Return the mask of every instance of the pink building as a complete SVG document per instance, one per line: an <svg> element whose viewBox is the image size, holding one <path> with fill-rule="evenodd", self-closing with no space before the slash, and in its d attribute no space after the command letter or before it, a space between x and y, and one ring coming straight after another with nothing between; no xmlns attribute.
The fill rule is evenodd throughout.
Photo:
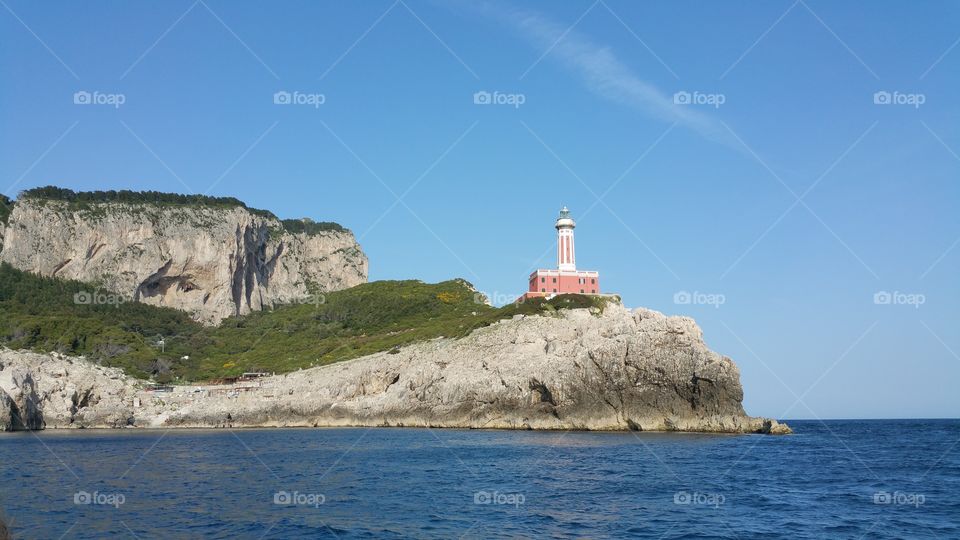
<svg viewBox="0 0 960 540"><path fill-rule="evenodd" d="M555 224L558 236L557 270L538 269L529 276L529 287L522 299L537 297L551 297L557 294L571 293L580 294L600 294L598 271L576 270L574 234L575 223L567 207L563 207Z"/></svg>

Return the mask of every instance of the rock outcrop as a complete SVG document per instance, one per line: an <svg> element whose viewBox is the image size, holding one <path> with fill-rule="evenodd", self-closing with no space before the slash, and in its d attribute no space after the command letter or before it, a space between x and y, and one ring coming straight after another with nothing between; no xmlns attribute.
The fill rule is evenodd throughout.
<svg viewBox="0 0 960 540"><path fill-rule="evenodd" d="M0 431L14 431L22 428L14 422L17 413L14 402L6 392L0 389Z"/></svg>
<svg viewBox="0 0 960 540"><path fill-rule="evenodd" d="M216 207L143 204L113 202L89 203L79 210L62 201L22 198L15 203L2 236L0 260L27 272L94 283L123 296L114 301L133 300L187 311L198 321L214 325L227 316L244 314L276 304L307 300L319 293L347 288L367 281L367 259L350 231L342 230L290 233L276 217L241 207Z"/></svg>
<svg viewBox="0 0 960 540"><path fill-rule="evenodd" d="M26 391L25 378L30 375L46 428L83 427L425 426L433 427L789 433L789 428L775 421L745 415L738 369L732 360L708 350L693 319L667 316L645 309L630 310L614 303L600 313L586 309L562 310L555 315L519 316L475 331L461 339L438 339L327 366L225 386L179 386L171 392L144 391L144 382L126 377L117 370L96 366L82 359L8 351L0 352L0 388L16 399Z"/></svg>

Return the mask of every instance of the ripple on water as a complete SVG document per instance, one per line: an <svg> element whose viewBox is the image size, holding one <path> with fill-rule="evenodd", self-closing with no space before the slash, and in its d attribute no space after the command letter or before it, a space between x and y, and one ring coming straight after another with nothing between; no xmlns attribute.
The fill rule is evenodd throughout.
<svg viewBox="0 0 960 540"><path fill-rule="evenodd" d="M0 501L19 538L39 538L112 536L241 538L576 537L701 538L823 537L914 538L960 538L960 447L951 446L960 436L959 421L791 422L797 435L781 437L668 434L569 433L404 429L186 430L166 433L141 431L87 431L0 435L0 463L16 465L0 467ZM117 508L73 504L73 494L81 490L125 494L126 502ZM923 505L875 505L873 495L880 491L925 495ZM324 495L324 503L316 506L273 504L277 491ZM477 504L479 492L517 497ZM683 503L682 494L701 498Z"/></svg>

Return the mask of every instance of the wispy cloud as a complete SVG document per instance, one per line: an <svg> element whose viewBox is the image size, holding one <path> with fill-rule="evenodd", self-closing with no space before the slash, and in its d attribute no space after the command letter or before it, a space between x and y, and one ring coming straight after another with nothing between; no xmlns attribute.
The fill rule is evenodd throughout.
<svg viewBox="0 0 960 540"><path fill-rule="evenodd" d="M541 51L548 51L542 59L557 62L580 79L591 92L603 98L626 106L666 122L675 122L710 139L740 150L740 146L731 137L720 121L692 106L674 104L672 92L664 92L653 84L644 80L632 69L609 47L601 45L569 24L562 24L538 12L527 9L507 6L497 3L472 4L469 8L514 29L517 33Z"/></svg>

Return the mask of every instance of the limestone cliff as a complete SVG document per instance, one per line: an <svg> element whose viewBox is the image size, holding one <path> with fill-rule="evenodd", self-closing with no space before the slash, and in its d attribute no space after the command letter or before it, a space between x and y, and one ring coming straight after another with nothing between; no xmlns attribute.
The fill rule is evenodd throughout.
<svg viewBox="0 0 960 540"><path fill-rule="evenodd" d="M745 415L738 369L732 360L707 349L695 321L684 317L670 317L645 309L630 310L614 303L601 312L586 309L562 310L555 315L519 316L476 331L460 339L438 339L327 366L227 386L181 386L170 392L144 391L144 383L81 359L0 350L0 387L18 404L34 401L46 427L104 427L415 426L483 428L629 430L789 433L789 428L775 421Z"/></svg>
<svg viewBox="0 0 960 540"><path fill-rule="evenodd" d="M98 284L131 300L185 310L199 321L214 325L227 316L240 315L277 304L307 299L313 294L350 287L367 281L367 259L349 230L330 230L290 233L281 221L269 214L242 207L219 207L102 202L85 204L80 208L63 201L23 197L15 203L2 233L0 259L23 271Z"/></svg>

